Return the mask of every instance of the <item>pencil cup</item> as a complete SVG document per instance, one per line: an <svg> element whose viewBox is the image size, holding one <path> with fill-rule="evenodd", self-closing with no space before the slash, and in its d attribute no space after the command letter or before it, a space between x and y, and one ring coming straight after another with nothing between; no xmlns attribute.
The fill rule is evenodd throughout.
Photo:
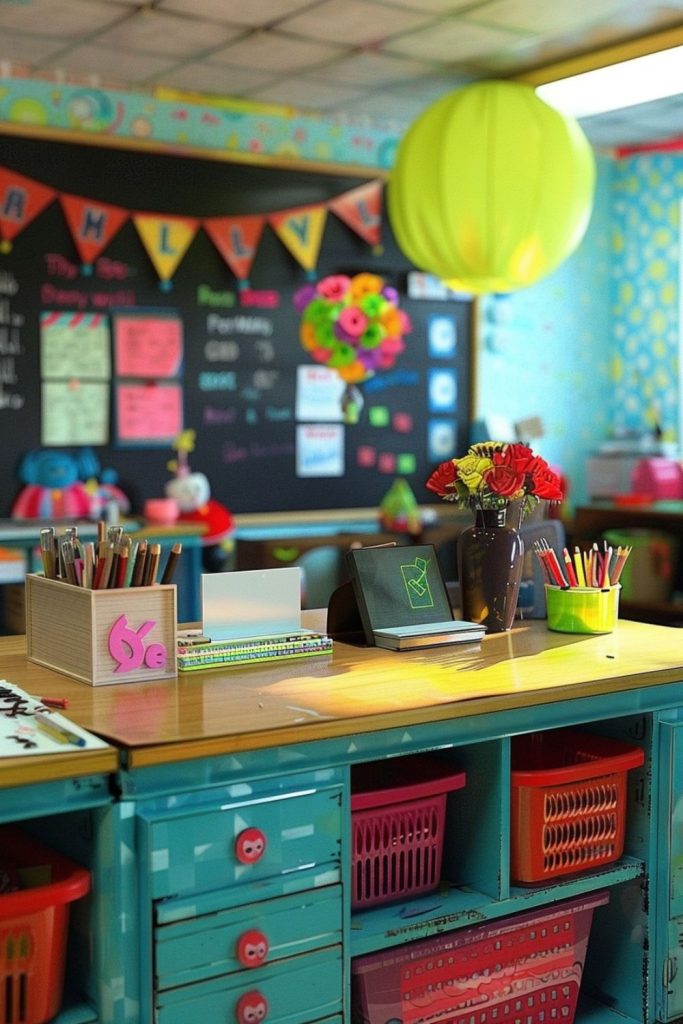
<svg viewBox="0 0 683 1024"><path fill-rule="evenodd" d="M618 617L618 609L620 584L605 589L574 587L564 589L546 584L547 625L550 630L568 633L591 634L609 633L613 630Z"/></svg>
<svg viewBox="0 0 683 1024"><path fill-rule="evenodd" d="M46 578L37 574L27 574L26 579L26 626L28 659L94 686L120 683L149 682L176 676L176 586L171 584L139 587L93 590Z"/></svg>

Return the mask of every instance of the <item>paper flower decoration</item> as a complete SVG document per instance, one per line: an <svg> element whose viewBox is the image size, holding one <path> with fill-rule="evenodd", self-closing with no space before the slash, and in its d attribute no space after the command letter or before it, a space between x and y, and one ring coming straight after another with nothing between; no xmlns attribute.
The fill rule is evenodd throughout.
<svg viewBox="0 0 683 1024"><path fill-rule="evenodd" d="M527 513L542 499L554 502L561 501L563 496L560 478L544 459L534 454L530 448L523 444L488 441L472 445L464 457L441 463L427 481L426 487L444 499L465 507L484 509L506 508L511 500L521 500L523 513Z"/></svg>
<svg viewBox="0 0 683 1024"><path fill-rule="evenodd" d="M303 347L315 361L334 369L344 381L351 384L360 382L372 376L378 371L390 369L405 347L403 336L412 330L410 317L398 307L398 292L378 276L367 272L355 276L333 275L299 289L294 296L294 306L301 315L300 340Z"/></svg>

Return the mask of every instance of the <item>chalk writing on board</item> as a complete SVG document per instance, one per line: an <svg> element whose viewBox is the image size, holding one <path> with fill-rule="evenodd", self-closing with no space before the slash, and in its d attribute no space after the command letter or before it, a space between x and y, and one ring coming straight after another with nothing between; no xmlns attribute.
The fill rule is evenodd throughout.
<svg viewBox="0 0 683 1024"><path fill-rule="evenodd" d="M130 383L118 383L116 390L116 411L117 437L119 442L135 444L170 442L179 434L183 427L182 404L182 389L180 385L163 383Z"/></svg>
<svg viewBox="0 0 683 1024"><path fill-rule="evenodd" d="M135 314L117 314L114 318L114 340L116 372L118 376L154 379L176 377L180 372L183 353L183 339L182 322L177 316L139 313Z"/></svg>
<svg viewBox="0 0 683 1024"><path fill-rule="evenodd" d="M42 311L40 317L40 356L41 374L43 378L102 380L109 379L111 372L109 332L108 322L102 313L93 313Z"/></svg>
<svg viewBox="0 0 683 1024"><path fill-rule="evenodd" d="M94 382L73 380L67 381L43 380L41 392L42 407L41 428L41 443L45 446L80 445L103 445L108 443L109 397L109 384L105 382Z"/></svg>
<svg viewBox="0 0 683 1024"><path fill-rule="evenodd" d="M24 323L24 316L13 308L12 299L19 293L19 283L12 273L0 271L0 410L18 411L24 407L25 397L20 391L19 365L24 349L21 338L21 329Z"/></svg>

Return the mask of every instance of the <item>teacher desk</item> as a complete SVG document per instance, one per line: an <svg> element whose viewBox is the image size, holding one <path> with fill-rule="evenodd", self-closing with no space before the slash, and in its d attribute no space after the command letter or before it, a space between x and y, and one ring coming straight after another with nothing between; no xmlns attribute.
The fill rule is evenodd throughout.
<svg viewBox="0 0 683 1024"><path fill-rule="evenodd" d="M608 636L552 634L540 620L470 645L397 653L336 643L332 656L252 668L194 672L162 682L89 687L26 661L22 638L0 638L0 675L33 694L68 697L68 717L109 742L92 771L87 756L0 759L0 817L17 821L91 869L93 891L75 915L69 939L68 1007L57 1018L58 1024L192 1024L196 1021L244 1023L245 1005L266 1008L269 1024L341 1024L350 1020L351 961L360 954L396 950L410 942L600 892L610 896L595 912L582 986L578 1024L652 1024L673 1021L683 1014L683 651L678 630L623 620ZM511 755L515 737L573 725L642 747L645 765L629 772L624 853L617 861L530 886L515 884L510 871ZM352 907L351 779L364 763L432 752L466 774L466 786L448 797L441 885L433 892L362 910ZM258 967L245 967L238 953L245 935L255 935L267 953ZM306 613L306 624L324 628L324 613ZM511 1021L528 1019L510 1004Z"/></svg>

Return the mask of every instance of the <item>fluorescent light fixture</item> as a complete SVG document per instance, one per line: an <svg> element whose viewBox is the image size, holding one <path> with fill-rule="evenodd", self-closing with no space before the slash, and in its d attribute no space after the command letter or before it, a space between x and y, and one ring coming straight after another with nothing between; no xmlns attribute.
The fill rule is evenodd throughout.
<svg viewBox="0 0 683 1024"><path fill-rule="evenodd" d="M579 118L588 117L596 114L620 109L683 93L683 46L675 47L641 56L544 84L536 88L537 95L551 106L566 114Z"/></svg>

